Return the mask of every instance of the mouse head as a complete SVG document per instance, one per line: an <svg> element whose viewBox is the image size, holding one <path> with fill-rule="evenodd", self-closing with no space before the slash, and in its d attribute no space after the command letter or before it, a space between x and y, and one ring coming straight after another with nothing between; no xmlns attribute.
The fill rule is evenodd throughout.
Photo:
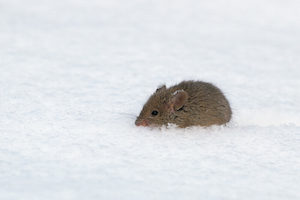
<svg viewBox="0 0 300 200"><path fill-rule="evenodd" d="M178 90L174 92L168 90L164 84L163 86L159 87L154 94L152 94L144 106L140 114L137 118L135 122L136 126L159 126L166 125L171 122L171 116L177 111L183 107L186 102L188 98L188 93L183 90Z"/></svg>

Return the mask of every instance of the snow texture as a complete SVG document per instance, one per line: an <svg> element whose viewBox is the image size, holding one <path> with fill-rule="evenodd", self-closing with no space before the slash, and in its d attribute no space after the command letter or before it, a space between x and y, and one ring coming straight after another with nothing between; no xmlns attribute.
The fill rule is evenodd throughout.
<svg viewBox="0 0 300 200"><path fill-rule="evenodd" d="M300 199L300 1L296 0L206 0L148 0L144 1L100 0L0 0L0 200L106 199L150 200L213 199ZM233 121L227 126L206 128L196 127L182 129L174 128L152 129L134 126L134 121L148 97L161 84L173 85L183 80L201 80L213 83L222 89L231 103L233 110Z"/></svg>

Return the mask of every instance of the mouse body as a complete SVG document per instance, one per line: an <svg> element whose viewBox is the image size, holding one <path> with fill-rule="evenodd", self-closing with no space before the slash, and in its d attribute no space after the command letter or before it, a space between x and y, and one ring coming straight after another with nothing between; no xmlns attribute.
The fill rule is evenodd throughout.
<svg viewBox="0 0 300 200"><path fill-rule="evenodd" d="M219 88L210 83L199 81L184 81L168 88L164 85L160 86L150 97L143 107L135 122L136 126L161 126L171 124L176 124L178 127L183 128L190 126L200 126L207 127L213 125L220 125L225 124L230 121L232 113L228 100L226 98Z"/></svg>

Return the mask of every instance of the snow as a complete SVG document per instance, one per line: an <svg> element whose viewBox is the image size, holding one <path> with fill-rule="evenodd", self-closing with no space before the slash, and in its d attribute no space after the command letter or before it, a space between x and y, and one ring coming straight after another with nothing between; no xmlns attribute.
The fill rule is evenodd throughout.
<svg viewBox="0 0 300 200"><path fill-rule="evenodd" d="M247 0L243 1L153 0L107 1L91 0L87 1L79 0L11 0L0 2L0 197L4 200L20 199L25 200L46 199L137 199L208 199L300 199L300 66L300 2L296 0ZM135 126L134 121L148 97L161 84L173 85L183 80L199 80L211 82L222 89L231 103L233 111L233 121L227 126L205 128L195 127L184 129L175 128L151 129Z"/></svg>

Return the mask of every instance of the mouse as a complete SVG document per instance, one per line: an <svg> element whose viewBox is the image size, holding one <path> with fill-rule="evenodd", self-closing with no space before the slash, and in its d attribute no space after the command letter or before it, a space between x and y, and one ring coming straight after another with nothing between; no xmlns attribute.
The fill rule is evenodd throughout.
<svg viewBox="0 0 300 200"><path fill-rule="evenodd" d="M165 125L174 124L181 128L192 126L197 126L208 127L214 125L222 125L228 123L232 116L232 111L229 103L222 91L211 83L200 81L184 81L168 88L164 85L159 86L153 94L152 94L144 105L139 115L136 119L135 124L137 126L156 127L160 127Z"/></svg>

